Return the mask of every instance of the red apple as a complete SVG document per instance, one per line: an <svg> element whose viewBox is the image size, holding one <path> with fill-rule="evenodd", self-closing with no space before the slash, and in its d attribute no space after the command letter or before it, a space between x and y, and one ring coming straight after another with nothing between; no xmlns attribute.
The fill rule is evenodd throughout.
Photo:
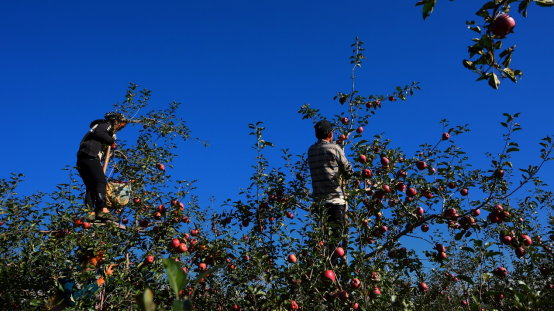
<svg viewBox="0 0 554 312"><path fill-rule="evenodd" d="M232 220L230 217L226 217L224 221L225 221L226 224L230 224Z"/></svg>
<svg viewBox="0 0 554 312"><path fill-rule="evenodd" d="M359 289L361 287L361 283L359 279L355 278L350 282L350 285L353 290L354 289Z"/></svg>
<svg viewBox="0 0 554 312"><path fill-rule="evenodd" d="M419 291L422 292L426 292L428 290L428 286L426 285L427 284L423 282L419 284L418 287Z"/></svg>
<svg viewBox="0 0 554 312"><path fill-rule="evenodd" d="M381 295L380 289L378 287L374 287L374 288L371 292L370 294L372 298L373 296L374 298Z"/></svg>
<svg viewBox="0 0 554 312"><path fill-rule="evenodd" d="M295 263L297 259L295 255L294 254L290 254L287 259L289 263Z"/></svg>
<svg viewBox="0 0 554 312"><path fill-rule="evenodd" d="M383 191L386 193L389 193L390 191L390 187L388 185L384 185L383 187Z"/></svg>
<svg viewBox="0 0 554 312"><path fill-rule="evenodd" d="M462 196L467 196L468 194L468 189L465 188L461 190L460 193Z"/></svg>
<svg viewBox="0 0 554 312"><path fill-rule="evenodd" d="M154 261L154 257L151 255L147 256L147 257L145 261L147 264L152 264Z"/></svg>
<svg viewBox="0 0 554 312"><path fill-rule="evenodd" d="M179 250L182 252L186 252L188 249L187 245L185 243L181 243L179 246Z"/></svg>
<svg viewBox="0 0 554 312"><path fill-rule="evenodd" d="M424 232L428 232L429 230L429 225L425 224L421 226L421 230Z"/></svg>
<svg viewBox="0 0 554 312"><path fill-rule="evenodd" d="M424 170L427 166L426 162L424 161L418 161L417 160L416 165L419 170Z"/></svg>
<svg viewBox="0 0 554 312"><path fill-rule="evenodd" d="M357 303L352 304L352 306L351 306L353 310L358 310L359 306L360 305L356 302Z"/></svg>
<svg viewBox="0 0 554 312"><path fill-rule="evenodd" d="M133 199L133 202L136 204L140 204L141 200L140 198L136 197Z"/></svg>
<svg viewBox="0 0 554 312"><path fill-rule="evenodd" d="M339 294L339 300L341 300L343 302L347 301L349 296L348 297L348 293L344 290L342 290Z"/></svg>
<svg viewBox="0 0 554 312"><path fill-rule="evenodd" d="M522 258L526 253L525 249L521 248L523 247L519 247L515 249L515 253L518 258Z"/></svg>
<svg viewBox="0 0 554 312"><path fill-rule="evenodd" d="M139 221L139 225L142 227L147 227L149 223L148 220L144 219L143 219Z"/></svg>
<svg viewBox="0 0 554 312"><path fill-rule="evenodd" d="M365 155L360 155L358 159L360 161L358 162L365 163L367 160Z"/></svg>
<svg viewBox="0 0 554 312"><path fill-rule="evenodd" d="M442 134L442 140L448 140L450 138L450 134L445 132L445 133Z"/></svg>
<svg viewBox="0 0 554 312"><path fill-rule="evenodd" d="M380 160L380 161L383 166L387 166L389 165L389 161L388 158L384 157L383 156Z"/></svg>
<svg viewBox="0 0 554 312"><path fill-rule="evenodd" d="M160 170L164 171L165 169L165 165L160 163L156 163L156 167Z"/></svg>
<svg viewBox="0 0 554 312"><path fill-rule="evenodd" d="M334 251L333 256L333 257L337 258L342 257L345 253L344 249L341 247L339 247Z"/></svg>
<svg viewBox="0 0 554 312"><path fill-rule="evenodd" d="M172 240L172 247L175 248L179 247L180 245L181 244L179 239L176 238Z"/></svg>
<svg viewBox="0 0 554 312"><path fill-rule="evenodd" d="M500 169L496 169L494 173L494 176L498 178L502 178L504 175L504 170Z"/></svg>
<svg viewBox="0 0 554 312"><path fill-rule="evenodd" d="M243 226L246 227L249 225L249 220L243 220L242 223Z"/></svg>
<svg viewBox="0 0 554 312"><path fill-rule="evenodd" d="M406 183L400 182L398 183L397 183L395 187L397 191L404 192L406 189L406 185L404 184Z"/></svg>
<svg viewBox="0 0 554 312"><path fill-rule="evenodd" d="M287 217L292 219L293 218L293 214L291 212L287 212Z"/></svg>
<svg viewBox="0 0 554 312"><path fill-rule="evenodd" d="M83 222L83 228L85 229L89 229L91 228L91 224L87 222Z"/></svg>
<svg viewBox="0 0 554 312"><path fill-rule="evenodd" d="M437 255L437 260L441 261L447 259L447 254L444 252L438 252Z"/></svg>
<svg viewBox="0 0 554 312"><path fill-rule="evenodd" d="M418 207L415 212L416 214L416 215L420 216L424 214L424 209L422 207Z"/></svg>
<svg viewBox="0 0 554 312"><path fill-rule="evenodd" d="M363 132L363 127L359 126L356 130L357 133L360 134Z"/></svg>
<svg viewBox="0 0 554 312"><path fill-rule="evenodd" d="M82 227L83 223L83 221L79 219L76 219L74 222L74 227Z"/></svg>
<svg viewBox="0 0 554 312"><path fill-rule="evenodd" d="M348 118L347 117L343 117L341 120L342 123L346 125L348 122Z"/></svg>
<svg viewBox="0 0 554 312"><path fill-rule="evenodd" d="M340 97L339 100L340 104L344 104L347 100L347 97Z"/></svg>
<svg viewBox="0 0 554 312"><path fill-rule="evenodd" d="M437 243L435 247L435 249L439 252L444 252L445 250L445 246L441 244Z"/></svg>
<svg viewBox="0 0 554 312"><path fill-rule="evenodd" d="M499 37L503 37L510 33L515 26L515 21L510 15L506 14L502 14L496 18L492 24L491 29L492 33L496 36Z"/></svg>
<svg viewBox="0 0 554 312"><path fill-rule="evenodd" d="M524 246L529 246L533 243L532 242L531 238L527 235L522 235L521 234L520 239L522 242Z"/></svg>
<svg viewBox="0 0 554 312"><path fill-rule="evenodd" d="M329 285L335 282L335 275L333 271L332 270L328 270L324 272L323 272L321 276L322 282L327 285Z"/></svg>
<svg viewBox="0 0 554 312"><path fill-rule="evenodd" d="M451 189L454 189L456 186L456 182L452 181L450 182L449 182L447 186Z"/></svg>
<svg viewBox="0 0 554 312"><path fill-rule="evenodd" d="M408 197L412 197L416 195L417 192L416 192L415 188L408 188L406 192L406 194Z"/></svg>
<svg viewBox="0 0 554 312"><path fill-rule="evenodd" d="M126 218L125 217L122 221L122 224L127 224L129 220Z"/></svg>
<svg viewBox="0 0 554 312"><path fill-rule="evenodd" d="M200 271L204 271L208 268L207 267L206 263L200 263L198 267L198 270Z"/></svg>
<svg viewBox="0 0 554 312"><path fill-rule="evenodd" d="M372 176L372 173L370 169L364 169L362 172L362 176L364 177L368 177L368 178Z"/></svg>
<svg viewBox="0 0 554 312"><path fill-rule="evenodd" d="M380 231L382 235L383 234L388 230L386 226L382 226L379 228L379 233Z"/></svg>
<svg viewBox="0 0 554 312"><path fill-rule="evenodd" d="M476 217L480 215L480 210L478 209L473 209L471 212L472 216Z"/></svg>

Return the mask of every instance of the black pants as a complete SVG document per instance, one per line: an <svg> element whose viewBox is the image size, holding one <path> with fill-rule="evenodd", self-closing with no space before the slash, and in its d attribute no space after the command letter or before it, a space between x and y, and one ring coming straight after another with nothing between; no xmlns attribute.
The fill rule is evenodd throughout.
<svg viewBox="0 0 554 312"><path fill-rule="evenodd" d="M82 156L77 158L78 171L86 187L85 204L90 208L95 207L95 211L102 211L102 209L106 207L106 180L102 165L98 157Z"/></svg>
<svg viewBox="0 0 554 312"><path fill-rule="evenodd" d="M326 204L325 207L327 210L327 218L326 223L329 227L331 231L331 235L336 238L341 237L345 228L345 221L346 205L340 205ZM345 242L340 240L334 244L329 244L328 247L330 253L334 251L337 247L341 246L346 249L348 241Z"/></svg>

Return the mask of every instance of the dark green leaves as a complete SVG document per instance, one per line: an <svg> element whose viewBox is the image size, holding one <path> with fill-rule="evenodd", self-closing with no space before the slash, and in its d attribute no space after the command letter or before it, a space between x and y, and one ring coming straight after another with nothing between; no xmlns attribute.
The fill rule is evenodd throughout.
<svg viewBox="0 0 554 312"><path fill-rule="evenodd" d="M415 6L423 5L423 19L425 20L433 11L434 7L436 4L436 0L424 0L416 3Z"/></svg>

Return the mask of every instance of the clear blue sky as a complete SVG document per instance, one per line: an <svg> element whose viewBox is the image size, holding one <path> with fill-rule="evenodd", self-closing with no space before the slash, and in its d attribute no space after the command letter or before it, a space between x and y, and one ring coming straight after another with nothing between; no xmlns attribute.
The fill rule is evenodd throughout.
<svg viewBox="0 0 554 312"><path fill-rule="evenodd" d="M248 123L264 121L266 139L276 144L268 157L273 166L282 166L279 149L289 148L292 154L303 154L315 140L311 124L296 113L305 102L319 108L330 118L341 111L333 95L350 90L350 45L357 35L365 44L365 62L357 74L357 88L362 94L389 93L413 81L421 82L422 91L406 102L387 103L363 134L369 136L381 132L411 156L421 143L436 143L442 132L441 119L448 119L452 125L469 124L472 132L456 138L477 167L488 168L484 152L498 153L502 147L502 113L522 112L520 122L523 128L514 138L523 150L512 160L517 168L538 163L539 140L554 131L552 125L553 109L550 90L554 68L548 53L554 50L554 42L549 34L554 27L553 9L530 5L528 19L514 12L517 26L503 46L517 44L512 67L523 71L523 80L516 84L503 80L499 90L493 90L461 65L474 33L466 29L465 20L477 20L475 13L483 1L439 1L432 16L423 22L420 7L414 7L415 1L163 1L3 1L0 5L0 33L2 39L0 81L0 107L2 142L0 177L7 178L11 172L25 173L26 181L19 189L21 194L55 190L55 184L68 181L63 166L75 164L78 145L90 122L112 109L112 104L123 99L129 81L153 91L150 109L163 109L173 100L183 103L181 113L195 136L210 142L210 148L191 141L181 144L172 174L176 179L199 180L196 193L207 207L209 196L215 196L218 205L227 198L238 199L238 187L248 187L255 155L250 146L255 142L249 135ZM544 167L541 177L552 186L554 165ZM122 140L139 130L128 127L117 136Z"/></svg>

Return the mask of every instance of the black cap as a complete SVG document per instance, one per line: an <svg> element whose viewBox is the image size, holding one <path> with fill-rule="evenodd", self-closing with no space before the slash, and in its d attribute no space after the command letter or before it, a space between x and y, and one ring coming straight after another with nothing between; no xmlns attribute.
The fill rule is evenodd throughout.
<svg viewBox="0 0 554 312"><path fill-rule="evenodd" d="M318 122L317 122L315 126L314 127L317 133L318 132L323 133L327 133L327 134L333 130L333 128L331 124L328 120L322 120Z"/></svg>

